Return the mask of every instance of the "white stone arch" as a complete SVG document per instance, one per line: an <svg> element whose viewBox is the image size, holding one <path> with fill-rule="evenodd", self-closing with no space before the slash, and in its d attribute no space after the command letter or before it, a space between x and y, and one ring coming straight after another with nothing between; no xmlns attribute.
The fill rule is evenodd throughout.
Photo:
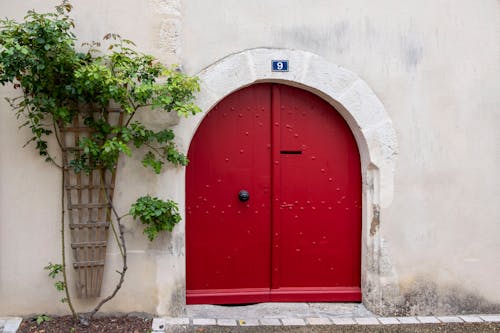
<svg viewBox="0 0 500 333"><path fill-rule="evenodd" d="M386 207L391 203L393 195L393 184L395 161L397 154L396 134L391 121L381 102L366 83L354 73L330 62L319 56L309 52L298 50L266 48L256 48L229 55L207 67L197 74L200 79L201 89L196 101L202 110L197 116L182 120L176 128L180 147L187 151L192 138L205 115L222 99L234 91L258 82L275 82L295 86L315 93L335 107L347 121L356 139L360 153L363 184L362 243L362 280L363 302L371 309L380 311L385 292L394 287L394 275L390 266L382 253L381 239L378 230L380 223L380 207ZM289 59L289 72L271 72L271 63L272 59ZM183 197L180 206L184 207Z"/></svg>

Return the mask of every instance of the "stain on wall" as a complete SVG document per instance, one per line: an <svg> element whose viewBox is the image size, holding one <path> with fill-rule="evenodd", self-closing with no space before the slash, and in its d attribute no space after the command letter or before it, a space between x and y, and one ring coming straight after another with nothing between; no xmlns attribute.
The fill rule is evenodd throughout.
<svg viewBox="0 0 500 333"><path fill-rule="evenodd" d="M415 24L411 23L407 31L401 35L401 58L406 69L409 70L415 69L421 62L424 56L424 48L421 35L416 28Z"/></svg>
<svg viewBox="0 0 500 333"><path fill-rule="evenodd" d="M370 236L372 236L373 237L377 231L380 223L380 208L378 204L374 204L373 206L372 204L372 215L373 215L370 227Z"/></svg>
<svg viewBox="0 0 500 333"><path fill-rule="evenodd" d="M180 282L175 286L175 290L171 294L171 296L168 311L167 313L171 316L180 316L185 315L186 311L186 305L185 307L186 299L186 290L184 282Z"/></svg>
<svg viewBox="0 0 500 333"><path fill-rule="evenodd" d="M409 284L400 286L401 298L400 304L394 303L387 306L387 309L392 309L391 315L398 315L402 316L415 315L452 315L478 313L500 313L500 303L492 303L484 298L477 292L468 289L461 285L445 284L439 284L424 277L418 277Z"/></svg>
<svg viewBox="0 0 500 333"><path fill-rule="evenodd" d="M273 38L276 42L276 44L283 43L284 40L289 44L295 45L299 48L313 51L317 51L325 49L329 49L333 50L338 54L342 54L348 51L350 47L350 41L352 37L349 22L345 21L341 21L329 26L313 26L309 25L282 27L273 29Z"/></svg>

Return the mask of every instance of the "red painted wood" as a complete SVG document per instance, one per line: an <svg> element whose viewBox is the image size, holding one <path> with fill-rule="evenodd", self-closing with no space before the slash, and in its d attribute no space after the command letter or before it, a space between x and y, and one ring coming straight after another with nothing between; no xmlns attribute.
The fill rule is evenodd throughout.
<svg viewBox="0 0 500 333"><path fill-rule="evenodd" d="M187 300L188 304L227 304L250 303L270 302L271 300L269 287L265 288L252 288L230 289L215 289L193 290L187 290Z"/></svg>
<svg viewBox="0 0 500 333"><path fill-rule="evenodd" d="M313 288L301 287L299 288L285 288L273 289L271 290L270 299L271 302L360 302L361 291L359 287L335 287Z"/></svg>
<svg viewBox="0 0 500 333"><path fill-rule="evenodd" d="M272 136L272 180L272 220L270 221L272 233L271 238L272 242L271 247L271 284L271 288L279 288L280 284L280 246L281 224L277 223L280 219L280 206L281 188L280 184L281 174L281 166L280 161L281 157L280 153L281 127L281 117L280 106L281 102L280 97L280 87L276 84L272 86L271 128Z"/></svg>
<svg viewBox="0 0 500 333"><path fill-rule="evenodd" d="M254 289L269 288L270 282L270 174L270 121L271 93L269 84L262 84L235 92L224 99L206 116L194 136L188 154L190 163L186 171L186 267L187 301L191 304L196 298L191 297L192 291L220 289ZM238 192L244 188L250 193L250 200L245 203L238 201Z"/></svg>
<svg viewBox="0 0 500 333"><path fill-rule="evenodd" d="M187 303L238 303L276 301L360 301L361 179L359 153L351 131L342 117L327 103L312 93L288 86L276 84L258 84L240 90L223 99L204 119L192 141L188 156L191 162L187 169L186 182L186 249ZM250 191L250 200L245 203L239 202L237 194L241 188Z"/></svg>
<svg viewBox="0 0 500 333"><path fill-rule="evenodd" d="M188 290L188 296L189 304L226 304L249 303L272 302L356 302L360 300L360 295L361 291L359 287L344 287L322 288L305 288L287 288L271 289L267 288L233 289L215 289L193 290Z"/></svg>
<svg viewBox="0 0 500 333"><path fill-rule="evenodd" d="M292 87L280 85L280 96L281 130L280 149L287 151L301 151L303 154L280 154L281 175L279 185L281 191L280 202L280 219L276 223L280 224L279 261L279 287L359 287L360 283L361 179L359 154L355 140L346 122L328 103L311 93Z"/></svg>

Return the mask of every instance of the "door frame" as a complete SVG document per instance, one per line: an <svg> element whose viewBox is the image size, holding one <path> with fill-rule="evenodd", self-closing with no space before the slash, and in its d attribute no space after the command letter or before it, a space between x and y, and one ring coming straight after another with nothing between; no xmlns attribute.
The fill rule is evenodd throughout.
<svg viewBox="0 0 500 333"><path fill-rule="evenodd" d="M197 97L196 102L203 112L193 117L181 120L175 129L178 134L178 146L186 153L196 130L207 113L224 97L241 88L260 82L274 82L297 87L314 93L329 103L341 114L348 124L356 140L361 157L362 189L361 287L364 306L370 309L376 309L383 304L385 295L393 294L398 288L398 281L392 265L389 260L379 231L382 224L381 210L391 204L393 196L393 183L396 158L398 152L396 134L391 121L383 105L365 81L352 72L328 61L322 57L306 51L285 49L258 48L244 51L230 55L209 66L197 74L200 80L201 90ZM275 59L289 59L289 72L271 72L271 61ZM185 177L173 188L184 189L180 194L174 195L179 202L183 216L185 216Z"/></svg>

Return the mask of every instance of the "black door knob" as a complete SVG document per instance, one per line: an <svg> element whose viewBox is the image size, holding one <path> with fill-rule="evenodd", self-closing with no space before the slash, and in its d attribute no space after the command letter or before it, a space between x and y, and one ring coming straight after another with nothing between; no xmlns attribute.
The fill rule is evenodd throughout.
<svg viewBox="0 0 500 333"><path fill-rule="evenodd" d="M238 194L238 197L241 202L245 202L249 200L249 195L248 191L244 190L240 190Z"/></svg>

